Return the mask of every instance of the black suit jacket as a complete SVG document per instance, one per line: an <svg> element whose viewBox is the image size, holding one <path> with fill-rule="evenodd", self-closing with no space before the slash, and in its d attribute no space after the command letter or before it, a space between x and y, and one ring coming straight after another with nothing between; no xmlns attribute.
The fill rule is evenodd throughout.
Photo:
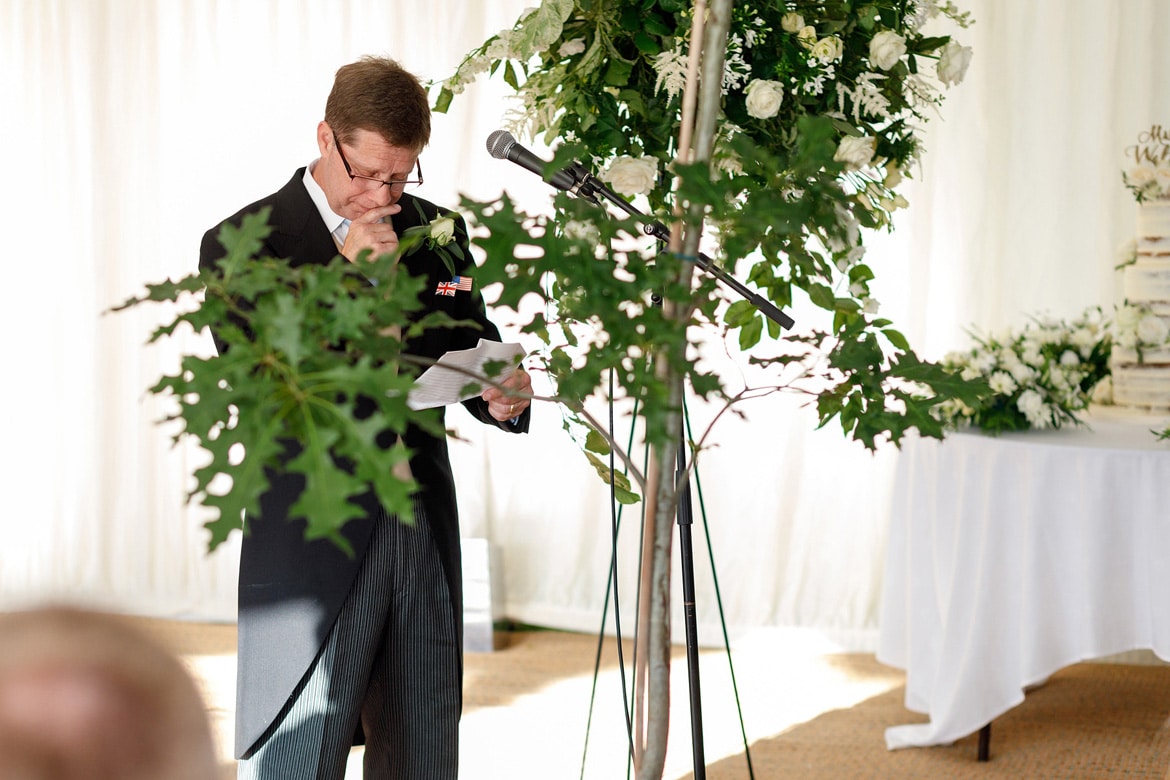
<svg viewBox="0 0 1170 780"><path fill-rule="evenodd" d="M289 521L289 510L304 484L297 474L277 474L262 499L259 517L249 517L242 545L239 581L238 676L235 753L238 757L248 750L271 724L320 649L362 561L380 507L371 492L359 500L365 515L348 523L342 531L356 553L351 559L329 540L304 541L305 521ZM456 623L462 632L461 562L456 497L446 442L410 427L404 439L415 452L411 465L444 568ZM302 168L277 192L250 205L224 221L238 225L244 216L270 205L272 232L260 254L291 260L293 265L328 262L339 253L304 185ZM451 280L451 272L438 256L424 247L400 261L413 273L427 279L422 295L428 308L444 310L456 319L473 320L480 328L434 329L407 344L407 352L437 359L447 351L474 347L480 337L499 341L498 329L488 321L479 291L457 293L454 297L434 295L437 283ZM428 221L447 210L403 193L401 212L392 218L397 233L420 223L415 203L420 205ZM464 404L476 418L510 432L526 432L529 412L514 425L493 420L482 400L475 398ZM217 240L219 225L204 235L200 251L200 267L209 267L226 253ZM455 272L469 276L470 252L465 252L466 261Z"/></svg>

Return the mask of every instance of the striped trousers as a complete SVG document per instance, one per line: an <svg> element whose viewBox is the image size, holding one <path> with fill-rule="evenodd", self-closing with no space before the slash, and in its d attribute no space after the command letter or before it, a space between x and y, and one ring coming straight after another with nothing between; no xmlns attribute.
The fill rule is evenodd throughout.
<svg viewBox="0 0 1170 780"><path fill-rule="evenodd" d="M364 780L455 780L457 776L460 699L460 652L457 627L443 570L420 500L415 501L416 524L411 528L384 514L375 527L368 550L351 590L316 659L278 718L238 765L238 780L342 780L356 729L360 722L365 736Z"/></svg>

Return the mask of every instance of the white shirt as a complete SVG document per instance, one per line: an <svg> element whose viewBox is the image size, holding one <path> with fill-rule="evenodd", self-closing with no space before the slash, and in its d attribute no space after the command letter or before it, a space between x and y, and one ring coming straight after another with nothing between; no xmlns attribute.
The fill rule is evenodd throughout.
<svg viewBox="0 0 1170 780"><path fill-rule="evenodd" d="M313 176L312 173L320 157L307 165L303 178L303 182L310 197L317 208L328 231L333 235L339 246L343 245L347 234L350 221L333 212L329 205L327 198L323 190Z"/></svg>

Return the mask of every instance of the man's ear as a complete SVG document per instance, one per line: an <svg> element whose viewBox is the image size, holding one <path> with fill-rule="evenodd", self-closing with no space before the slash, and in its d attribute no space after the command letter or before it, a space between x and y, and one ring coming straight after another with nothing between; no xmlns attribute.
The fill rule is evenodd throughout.
<svg viewBox="0 0 1170 780"><path fill-rule="evenodd" d="M317 129L317 139L320 157L324 157L326 153L333 141L333 132L328 123L323 120L319 122Z"/></svg>

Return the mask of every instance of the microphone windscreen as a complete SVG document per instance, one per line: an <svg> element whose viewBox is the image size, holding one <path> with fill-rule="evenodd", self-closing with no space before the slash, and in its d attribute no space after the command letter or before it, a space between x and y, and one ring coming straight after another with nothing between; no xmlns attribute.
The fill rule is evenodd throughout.
<svg viewBox="0 0 1170 780"><path fill-rule="evenodd" d="M515 138L508 132L504 130L495 130L488 136L486 144L489 154L493 157L499 159L505 159L508 148L515 143Z"/></svg>

